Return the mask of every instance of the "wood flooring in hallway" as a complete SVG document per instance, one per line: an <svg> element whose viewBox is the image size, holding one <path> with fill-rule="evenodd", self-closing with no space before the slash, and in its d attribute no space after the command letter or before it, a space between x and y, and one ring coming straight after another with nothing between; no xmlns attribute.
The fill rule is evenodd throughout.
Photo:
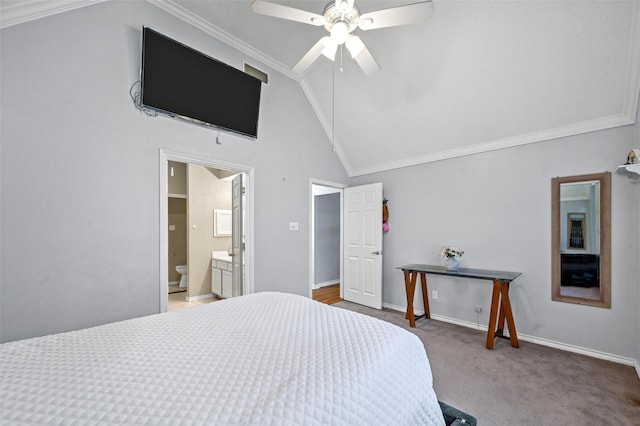
<svg viewBox="0 0 640 426"><path fill-rule="evenodd" d="M339 283L328 286L319 288L312 291L312 299L327 304L332 304L344 300L340 298L340 287Z"/></svg>

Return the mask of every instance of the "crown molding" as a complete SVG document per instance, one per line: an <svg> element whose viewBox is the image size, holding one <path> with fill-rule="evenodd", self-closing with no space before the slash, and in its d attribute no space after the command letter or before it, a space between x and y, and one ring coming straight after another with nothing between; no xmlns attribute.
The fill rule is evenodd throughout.
<svg viewBox="0 0 640 426"><path fill-rule="evenodd" d="M287 66L268 55L200 17L189 11L177 4L172 0L146 0L150 3L181 20L197 28L211 36L227 44L241 52L259 61L286 76L296 81L301 81L301 76L295 73Z"/></svg>
<svg viewBox="0 0 640 426"><path fill-rule="evenodd" d="M20 2L0 4L0 28L4 28L68 11L102 2L107 0L62 0L58 1L26 0Z"/></svg>
<svg viewBox="0 0 640 426"><path fill-rule="evenodd" d="M322 111L313 92L302 75L295 73L292 69L259 50L232 35L180 6L172 0L146 0L150 3L191 25L201 30L211 36L227 44L241 52L261 62L293 80L298 82L327 136L329 142L333 147L347 174L349 176L352 169L343 150L333 134L333 128Z"/></svg>
<svg viewBox="0 0 640 426"><path fill-rule="evenodd" d="M523 145L545 141L634 124L638 108L640 93L640 1L634 4L631 35L628 51L629 62L625 94L622 107L622 112L619 114L553 128L473 145L461 148L453 149L386 163L381 163L355 170L351 167L347 168L343 161L349 177L360 176L449 159Z"/></svg>
<svg viewBox="0 0 640 426"><path fill-rule="evenodd" d="M332 125L323 112L313 92L310 88L306 79L300 79L299 83L317 118L327 137L328 141L333 147L348 176L351 176L352 171L352 167L347 158L338 139L335 136Z"/></svg>
<svg viewBox="0 0 640 426"><path fill-rule="evenodd" d="M640 14L640 2L634 3L633 24L629 46L629 62L626 94L623 103L623 110L621 114L546 130L478 144L461 148L443 151L407 159L373 165L356 170L350 163L343 148L333 133L333 127L323 112L312 90L303 76L294 72L287 66L214 25L181 7L172 0L145 0L157 7L217 39L299 83L322 127L330 143L335 148L337 155L349 177L359 176L469 155L539 142L627 125L635 123L640 93L640 53ZM4 28L106 1L108 0L62 0L56 1L24 0L20 2L8 3L0 3L0 28Z"/></svg>
<svg viewBox="0 0 640 426"><path fill-rule="evenodd" d="M475 154L540 142L618 127L634 124L635 117L631 117L627 113L569 125L541 131L487 142L456 149L447 150L425 155L371 166L352 171L348 177L353 177L388 171L401 168L408 167Z"/></svg>
<svg viewBox="0 0 640 426"><path fill-rule="evenodd" d="M178 18L259 61L290 78L296 81L301 79L300 75L293 72L290 68L266 54L235 37L207 21L188 11L171 0L146 0L151 4ZM20 2L5 4L0 2L0 28L4 28L79 8L103 2L108 0L63 0L55 1L31 0L25 0Z"/></svg>

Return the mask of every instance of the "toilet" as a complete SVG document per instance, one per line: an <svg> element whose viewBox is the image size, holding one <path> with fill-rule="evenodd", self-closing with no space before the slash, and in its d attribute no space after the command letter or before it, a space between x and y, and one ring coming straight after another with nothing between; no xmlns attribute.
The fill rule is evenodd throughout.
<svg viewBox="0 0 640 426"><path fill-rule="evenodd" d="M176 265L176 270L180 275L181 273L181 278L179 283L179 287L182 288L186 288L187 286L187 272L188 268L187 265L178 265L177 267Z"/></svg>

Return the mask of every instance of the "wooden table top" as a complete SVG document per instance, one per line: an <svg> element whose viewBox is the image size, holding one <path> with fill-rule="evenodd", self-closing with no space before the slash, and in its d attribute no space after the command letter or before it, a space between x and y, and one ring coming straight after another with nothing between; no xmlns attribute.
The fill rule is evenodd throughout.
<svg viewBox="0 0 640 426"><path fill-rule="evenodd" d="M466 268L460 268L457 270L447 270L445 266L437 265L415 264L411 264L396 268L399 269L414 272L421 272L440 275L456 276L479 279L492 280L498 280L504 282L510 282L516 279L522 273L518 272L501 271Z"/></svg>

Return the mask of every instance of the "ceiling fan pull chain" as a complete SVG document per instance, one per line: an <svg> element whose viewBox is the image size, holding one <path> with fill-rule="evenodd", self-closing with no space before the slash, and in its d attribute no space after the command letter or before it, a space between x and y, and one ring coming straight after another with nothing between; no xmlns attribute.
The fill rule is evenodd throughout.
<svg viewBox="0 0 640 426"><path fill-rule="evenodd" d="M335 142L335 64L332 64L332 152L336 153Z"/></svg>

